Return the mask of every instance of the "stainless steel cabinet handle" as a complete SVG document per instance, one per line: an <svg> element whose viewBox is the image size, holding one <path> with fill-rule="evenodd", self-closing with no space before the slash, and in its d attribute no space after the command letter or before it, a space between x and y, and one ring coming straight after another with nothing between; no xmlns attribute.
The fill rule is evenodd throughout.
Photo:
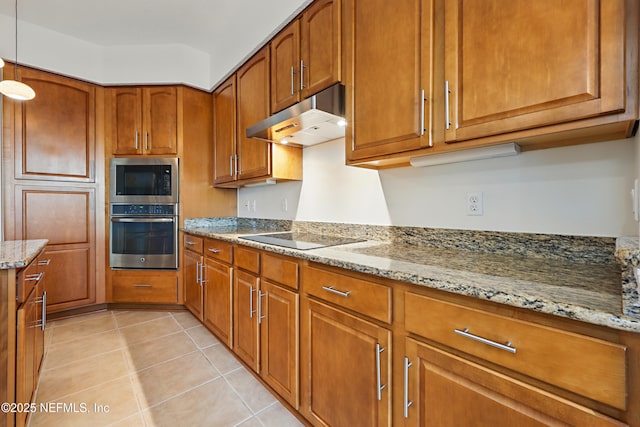
<svg viewBox="0 0 640 427"><path fill-rule="evenodd" d="M40 324L35 325L36 327L40 327L42 331L44 331L46 326L46 291L44 291L42 297L38 299L36 299L35 303L38 304L42 304L41 311L41 316L42 320Z"/></svg>
<svg viewBox="0 0 640 427"><path fill-rule="evenodd" d="M237 154L233 157L235 157L235 163L234 176L236 176L236 177L240 175L239 162L239 157Z"/></svg>
<svg viewBox="0 0 640 427"><path fill-rule="evenodd" d="M185 244L191 246L196 244L196 242L190 241L185 241Z"/></svg>
<svg viewBox="0 0 640 427"><path fill-rule="evenodd" d="M300 90L301 90L305 89L304 82L304 70L305 66L304 64L304 60L301 59L300 64Z"/></svg>
<svg viewBox="0 0 640 427"><path fill-rule="evenodd" d="M134 287L148 287L148 288L152 287L152 284L139 283L137 284L133 284Z"/></svg>
<svg viewBox="0 0 640 427"><path fill-rule="evenodd" d="M329 292L345 297L347 297L350 295L350 291L343 292L343 291L336 290L333 286L322 286L322 289Z"/></svg>
<svg viewBox="0 0 640 427"><path fill-rule="evenodd" d="M44 274L42 271L41 273L29 275L26 276L24 280L32 281L36 281L36 282L40 280Z"/></svg>
<svg viewBox="0 0 640 427"><path fill-rule="evenodd" d="M426 90L422 89L420 99L421 106L420 117L420 127L418 135L423 136L424 135L426 131L425 124L425 104L426 100L425 95L425 91Z"/></svg>
<svg viewBox="0 0 640 427"><path fill-rule="evenodd" d="M516 353L516 348L511 346L510 342L503 344L469 333L469 329L465 328L464 330L453 329L455 333L462 336L482 343L514 354Z"/></svg>
<svg viewBox="0 0 640 427"><path fill-rule="evenodd" d="M43 292L42 303L42 321L41 330L45 330L47 319L47 314L46 310L47 304L47 295L46 291Z"/></svg>
<svg viewBox="0 0 640 427"><path fill-rule="evenodd" d="M145 139L145 150L149 151L149 132L146 132Z"/></svg>
<svg viewBox="0 0 640 427"><path fill-rule="evenodd" d="M200 262L196 262L196 283L201 285L200 278L200 271L201 273L200 266Z"/></svg>
<svg viewBox="0 0 640 427"><path fill-rule="evenodd" d="M50 265L51 261L51 259L47 259L45 260L40 260L38 263L38 265Z"/></svg>
<svg viewBox="0 0 640 427"><path fill-rule="evenodd" d="M382 347L377 342L376 347L376 366L377 388L377 398L380 402L382 399L382 390L387 386L381 384L381 359L380 354L386 349Z"/></svg>
<svg viewBox="0 0 640 427"><path fill-rule="evenodd" d="M230 176L234 176L234 155L230 156Z"/></svg>
<svg viewBox="0 0 640 427"><path fill-rule="evenodd" d="M295 93L295 85L294 81L295 71L295 67L293 66L291 66L291 95L294 95Z"/></svg>
<svg viewBox="0 0 640 427"><path fill-rule="evenodd" d="M203 286L205 282L206 284L207 282L208 281L204 279L205 268L205 264L201 262L200 267L200 286Z"/></svg>
<svg viewBox="0 0 640 427"><path fill-rule="evenodd" d="M252 318L255 311L253 308L253 295L254 289L251 285L250 287L250 291L249 310L249 317Z"/></svg>
<svg viewBox="0 0 640 427"><path fill-rule="evenodd" d="M266 296L266 293L262 293L262 292L258 290L258 322L260 325L262 318L263 320L266 316L265 317L262 313L262 297Z"/></svg>
<svg viewBox="0 0 640 427"><path fill-rule="evenodd" d="M208 252L209 251L213 253L220 253L221 251L221 250L214 248L208 248Z"/></svg>
<svg viewBox="0 0 640 427"><path fill-rule="evenodd" d="M449 80L445 81L445 116L446 130L450 129L452 122L451 124L450 117L450 103L449 96L451 92L448 81Z"/></svg>
<svg viewBox="0 0 640 427"><path fill-rule="evenodd" d="M409 401L409 386L408 382L409 378L408 377L409 373L408 371L412 364L407 357L404 357L404 384L403 402L404 418L408 418L408 413L409 407L414 403L411 401Z"/></svg>
<svg viewBox="0 0 640 427"><path fill-rule="evenodd" d="M135 149L138 150L139 146L139 133L137 130L135 133Z"/></svg>

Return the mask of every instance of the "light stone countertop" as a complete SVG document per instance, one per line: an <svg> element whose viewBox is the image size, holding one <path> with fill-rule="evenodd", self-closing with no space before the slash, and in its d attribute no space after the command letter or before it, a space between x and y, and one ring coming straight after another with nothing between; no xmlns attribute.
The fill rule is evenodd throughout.
<svg viewBox="0 0 640 427"><path fill-rule="evenodd" d="M0 269L22 268L27 266L40 252L47 244L49 240L43 239L37 240L26 240L4 241L0 242Z"/></svg>
<svg viewBox="0 0 640 427"><path fill-rule="evenodd" d="M229 226L217 227L209 225L187 225L183 231L200 236L214 238L341 268L504 304L612 328L640 333L640 318L623 314L622 303L621 270L616 263L586 263L490 253L478 253L472 251L398 244L382 241L367 240L362 242L310 250L296 250L239 239L241 235L271 233L279 230Z"/></svg>

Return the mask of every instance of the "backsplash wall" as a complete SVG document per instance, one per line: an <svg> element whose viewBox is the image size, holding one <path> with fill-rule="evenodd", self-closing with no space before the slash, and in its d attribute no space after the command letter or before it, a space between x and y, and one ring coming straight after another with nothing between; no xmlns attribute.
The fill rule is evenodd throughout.
<svg viewBox="0 0 640 427"><path fill-rule="evenodd" d="M632 218L630 192L636 172L637 147L640 143L640 136L632 139L528 152L522 153L518 156L420 168L407 167L378 171L344 166L344 140L337 140L304 149L303 181L238 189L238 217L287 219L306 221L405 226L613 237L638 235L638 225ZM466 210L466 195L470 192L483 192L484 216L468 216Z"/></svg>

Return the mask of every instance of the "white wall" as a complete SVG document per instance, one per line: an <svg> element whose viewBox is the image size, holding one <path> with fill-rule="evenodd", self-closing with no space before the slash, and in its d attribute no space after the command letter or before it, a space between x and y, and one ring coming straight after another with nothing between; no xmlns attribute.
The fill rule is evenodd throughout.
<svg viewBox="0 0 640 427"><path fill-rule="evenodd" d="M276 218L326 222L361 223L388 225L600 236L638 235L638 225L632 220L630 192L637 169L636 161L640 163L636 148L640 143L640 136L631 139L522 153L518 156L420 168L407 167L377 171L344 166L344 140L337 140L304 149L304 178L302 183L289 183L240 189L238 215L246 217ZM466 194L481 191L484 199L484 216L466 216ZM288 211L282 209L282 199L287 199Z"/></svg>

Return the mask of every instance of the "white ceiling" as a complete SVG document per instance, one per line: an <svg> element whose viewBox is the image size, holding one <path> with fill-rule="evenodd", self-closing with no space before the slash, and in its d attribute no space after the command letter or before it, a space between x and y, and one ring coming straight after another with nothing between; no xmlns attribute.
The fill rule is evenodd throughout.
<svg viewBox="0 0 640 427"><path fill-rule="evenodd" d="M18 16L19 20L105 48L151 45L183 45L209 55L212 63L228 63L231 55L242 58L256 47L287 20L308 4L311 0L18 0ZM14 19L14 0L0 0L0 14ZM25 48L23 57L30 57ZM27 33L30 28L25 28L22 34ZM19 38L22 30L19 25Z"/></svg>

